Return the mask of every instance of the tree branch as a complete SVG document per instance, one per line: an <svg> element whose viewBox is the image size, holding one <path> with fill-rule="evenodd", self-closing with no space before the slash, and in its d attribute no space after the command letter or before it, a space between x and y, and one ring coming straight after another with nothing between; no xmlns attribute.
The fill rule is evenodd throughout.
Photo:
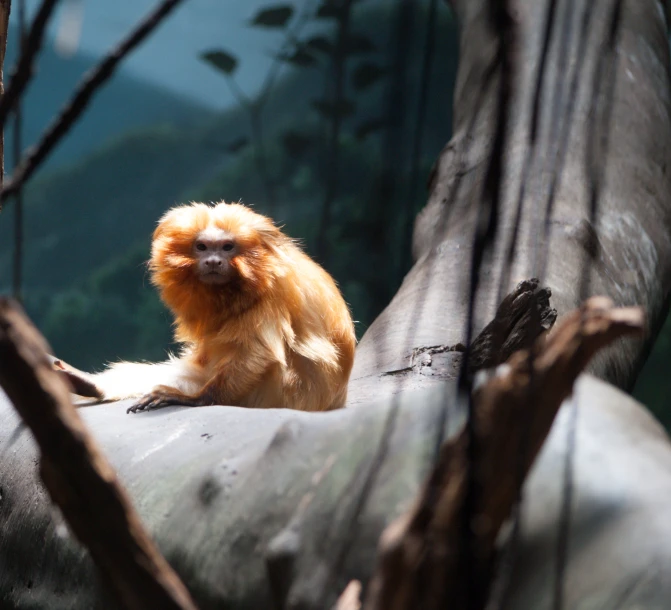
<svg viewBox="0 0 671 610"><path fill-rule="evenodd" d="M332 60L333 66L333 79L332 114L328 142L326 187L321 209L317 235L316 250L316 256L322 263L328 261L330 250L329 238L327 234L331 224L331 211L337 194L339 170L340 135L343 117L341 106L345 96L346 82L345 84L347 53L347 43L350 26L351 9L353 0L343 0L339 6L340 16L338 22L338 33Z"/></svg>
<svg viewBox="0 0 671 610"><path fill-rule="evenodd" d="M0 99L0 125L4 126L9 115L16 103L23 93L33 74L35 59L41 49L47 25L58 0L43 0L29 31L22 47L22 51L6 90Z"/></svg>
<svg viewBox="0 0 671 610"><path fill-rule="evenodd" d="M40 450L40 475L53 501L59 507L73 532L89 550L92 558L124 607L137 610L155 608L195 610L196 606L179 578L162 556L146 532L128 496L120 484L112 467L98 448L70 401L68 387L54 370L47 354L47 343L15 303L7 299L0 299L0 384L33 434Z"/></svg>
<svg viewBox="0 0 671 610"><path fill-rule="evenodd" d="M541 339L532 360L526 351L517 352L509 360L505 369L475 391L475 432L479 450L472 468L479 491L471 523L475 533L474 556L484 584L490 581L495 555L495 545L501 526L508 517L523 480L520 476L520 452L523 448L522 474L526 476L550 429L561 403L572 391L574 381L596 352L620 337L641 333L644 325L643 311L639 308L614 309L612 301L604 297L593 297L581 309L569 314L547 340ZM463 538L461 531L467 486L468 434L464 430L455 438L444 444L437 464L414 507L388 527L381 538L377 570L370 587L365 606L366 610L408 610L421 607L426 610L448 607L456 609L465 608L466 586L463 571ZM474 607L484 607L488 591L482 591Z"/></svg>
<svg viewBox="0 0 671 610"><path fill-rule="evenodd" d="M0 0L0 103L5 96L4 87L4 65L7 41L8 28L8 24L11 6L11 0ZM4 180L4 130L0 130L0 187ZM0 201L0 211L2 211L2 206Z"/></svg>
<svg viewBox="0 0 671 610"><path fill-rule="evenodd" d="M0 192L0 204L21 187L39 167L62 138L69 130L88 105L91 99L103 83L111 77L120 62L151 33L170 12L179 4L182 0L165 0L143 19L130 34L93 69L83 78L72 97L45 132L38 144L31 148L24 159L16 167L11 178Z"/></svg>

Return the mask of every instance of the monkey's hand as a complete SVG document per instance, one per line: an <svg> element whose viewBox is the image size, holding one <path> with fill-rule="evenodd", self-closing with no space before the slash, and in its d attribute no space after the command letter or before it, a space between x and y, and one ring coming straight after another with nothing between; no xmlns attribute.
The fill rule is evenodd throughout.
<svg viewBox="0 0 671 610"><path fill-rule="evenodd" d="M190 407L211 405L212 403L201 396L192 396L182 393L175 389L167 386L158 386L151 392L141 398L127 409L127 413L134 413L158 409L169 406L186 406Z"/></svg>

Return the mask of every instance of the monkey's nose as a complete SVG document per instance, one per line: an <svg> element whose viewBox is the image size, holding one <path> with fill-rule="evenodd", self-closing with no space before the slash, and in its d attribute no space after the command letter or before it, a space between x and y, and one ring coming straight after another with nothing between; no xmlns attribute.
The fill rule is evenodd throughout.
<svg viewBox="0 0 671 610"><path fill-rule="evenodd" d="M215 258L210 258L205 261L205 264L209 267L220 267L222 263L221 259Z"/></svg>

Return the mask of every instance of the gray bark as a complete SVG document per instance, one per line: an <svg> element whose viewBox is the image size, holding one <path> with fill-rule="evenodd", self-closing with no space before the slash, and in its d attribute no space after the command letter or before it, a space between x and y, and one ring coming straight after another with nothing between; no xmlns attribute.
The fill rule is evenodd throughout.
<svg viewBox="0 0 671 610"><path fill-rule="evenodd" d="M370 328L358 348L347 410L324 414L230 408L173 409L127 417L123 404L88 408L82 414L117 470L159 547L203 608L273 608L327 608L351 577L367 581L373 569L377 540L383 527L409 506L432 462L440 407L452 397L465 334L468 270L473 229L494 123L496 80L485 88L482 78L497 48L487 25L484 0L454 0L461 27L461 56L455 100L454 136L438 160L429 202L417 222L414 241L416 262L393 301ZM569 153L552 221L547 279L560 316L579 304L581 272L589 272L588 294L606 294L620 304L644 304L651 320L651 335L642 342L625 341L596 359L591 372L618 387L629 388L663 315L671 271L671 186L667 172L671 143L667 25L658 0L625 0L617 73L606 175L596 222L589 223L585 166L590 84L610 1L576 0L575 30L586 3L595 2L594 27L586 53L578 57L574 41L570 67L584 66L584 81L576 98ZM671 549L667 517L671 503L671 448L663 432L641 406L613 386L586 375L578 384L578 419L573 526L571 535L566 607L611 610L617 607L667 608ZM107 606L87 553L67 534L36 481L33 442L17 429L17 421L6 402L0 402L0 603L9 607L84 608ZM525 520L511 608L549 608L567 414L564 407L526 488ZM502 219L494 255L486 267L478 300L478 329L491 317L497 300L501 253L510 235L516 193L526 148L530 97L541 44L545 2L517 0L513 3L519 28L518 69L506 162ZM533 236L539 235L539 189L530 189L511 284L535 274ZM551 139L553 87L551 78L544 83L542 144ZM550 78L557 70L556 43L547 68ZM454 431L462 419L456 407L447 422ZM468 126L479 104L480 112L470 133ZM456 198L448 196L458 181ZM599 244L596 257L586 255Z"/></svg>
<svg viewBox="0 0 671 610"><path fill-rule="evenodd" d="M609 20L613 0L578 0L574 3L573 38L568 69L562 72L566 81L577 66L583 71L574 110L567 158L556 200L548 245L542 241L542 191L537 182L541 167L534 166L524 207L519 248L505 293L521 279L536 276L534 238L539 238L539 251L549 246L547 276L541 280L550 288L560 317L577 306L586 295L605 294L621 305L639 304L647 308L651 329L656 330L664 317L671 284L671 175L667 170L671 156L671 123L669 91L669 50L665 17L657 0L624 0L608 152L607 156L596 160L607 167L596 222L590 224L586 165L587 137L597 123L589 117L591 86L597 58L604 54L601 45ZM413 252L417 261L395 298L371 327L359 346L354 374L356 389L362 377L405 367L411 349L436 344L452 345L463 340L467 308L469 264L473 230L491 144L497 101L497 80L486 86L485 74L498 49L487 23L485 0L455 0L453 4L460 26L460 58L454 102L454 134L437 163L429 202L416 221ZM494 262L484 271L479 298L479 327L491 316L495 305L503 250L510 238L519 183L528 142L531 104L548 2L517 0L511 2L518 27L517 76L505 163L504 196ZM654 332L644 344L628 342L596 358L591 371L625 389L631 386ZM539 150L547 152L553 118L554 80L557 75L557 39L551 48L542 94ZM584 9L592 3L594 12L587 51L577 58L577 38ZM584 271L590 274L585 295L579 295L580 279ZM597 257L587 256L597 243ZM480 108L472 128L473 114Z"/></svg>

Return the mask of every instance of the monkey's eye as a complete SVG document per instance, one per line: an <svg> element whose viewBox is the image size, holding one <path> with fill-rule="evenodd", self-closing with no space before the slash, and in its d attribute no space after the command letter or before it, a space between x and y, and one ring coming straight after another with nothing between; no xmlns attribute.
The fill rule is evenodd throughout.
<svg viewBox="0 0 671 610"><path fill-rule="evenodd" d="M208 248L207 247L204 243L197 243L196 245L196 249L200 251L204 251Z"/></svg>
<svg viewBox="0 0 671 610"><path fill-rule="evenodd" d="M225 251L230 251L234 248L234 244L230 242L228 242L224 244L222 248Z"/></svg>

